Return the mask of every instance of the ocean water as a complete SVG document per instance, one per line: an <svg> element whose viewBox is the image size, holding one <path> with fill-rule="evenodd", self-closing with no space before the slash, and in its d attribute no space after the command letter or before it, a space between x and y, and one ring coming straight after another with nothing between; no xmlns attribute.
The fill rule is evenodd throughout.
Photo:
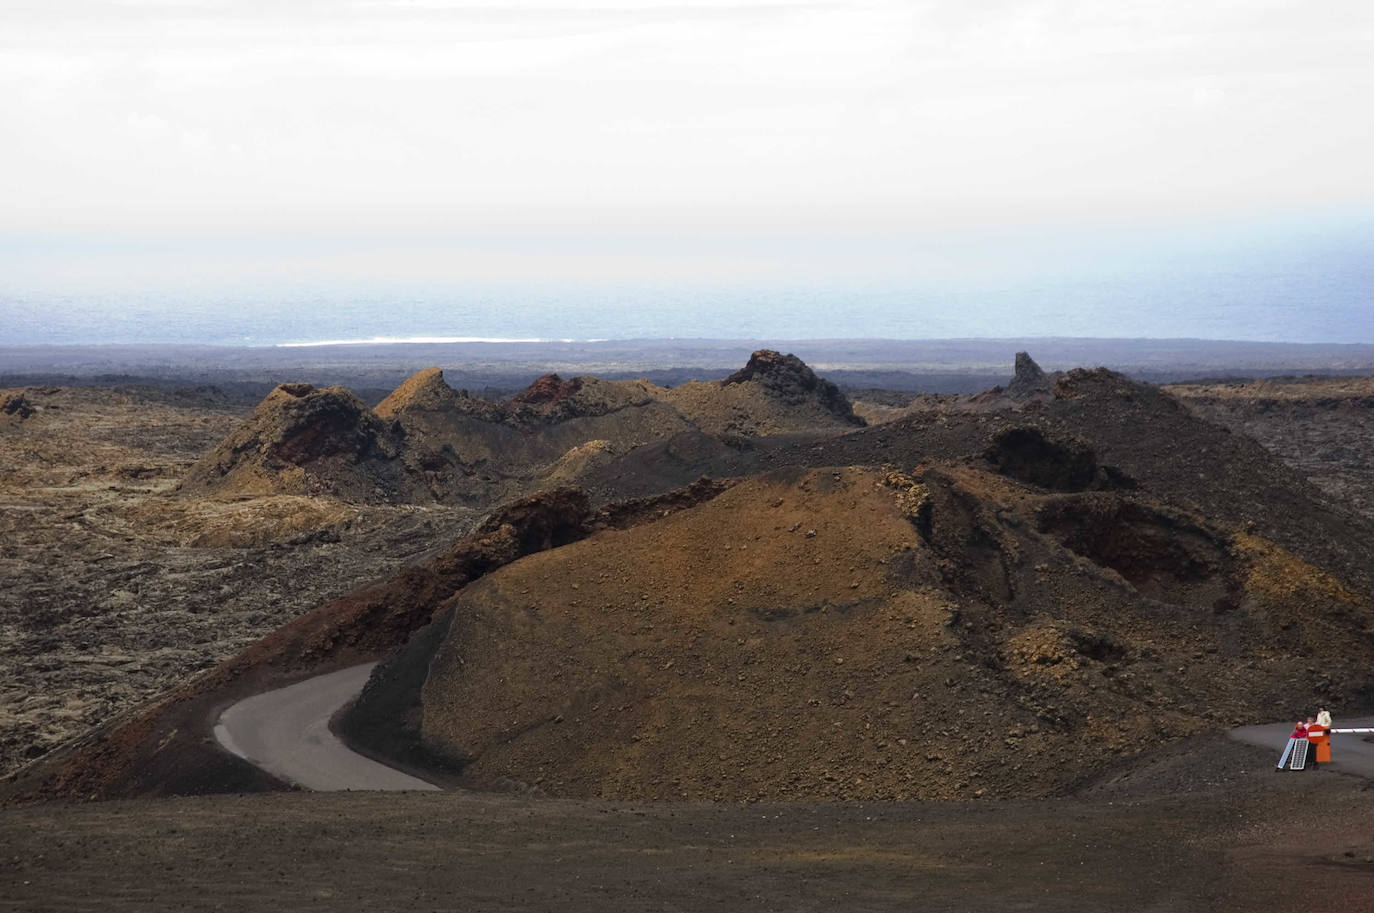
<svg viewBox="0 0 1374 913"><path fill-rule="evenodd" d="M677 276L670 280L593 277L507 276L499 280L361 272L347 278L289 257L273 259L268 269L252 257L226 258L229 268L187 268L182 247L103 250L0 239L0 344L168 343L267 346L296 343L420 339L553 339L732 338L770 339L1036 337L1198 338L1290 342L1374 342L1374 224L1373 220L1321 231L1199 237L1173 244L1117 238L1110 243L1019 244L1013 257L1007 241L945 259L926 251L908 270L890 268L903 255L900 245L882 251L883 271L797 277Z"/></svg>

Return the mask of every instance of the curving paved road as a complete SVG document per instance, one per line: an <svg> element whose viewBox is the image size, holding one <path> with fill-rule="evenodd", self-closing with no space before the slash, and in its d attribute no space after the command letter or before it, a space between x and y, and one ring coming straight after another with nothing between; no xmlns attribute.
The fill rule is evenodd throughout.
<svg viewBox="0 0 1374 913"><path fill-rule="evenodd" d="M438 790L437 786L389 767L351 751L328 729L331 716L361 691L375 663L368 663L313 678L281 689L253 696L226 708L215 725L215 736L224 748L287 781L317 791L358 790Z"/></svg>
<svg viewBox="0 0 1374 913"><path fill-rule="evenodd" d="M1374 737L1358 734L1344 734L1336 733L1331 736L1332 761L1319 769L1353 774L1374 780L1374 743L1366 740ZM1293 721L1285 723L1266 724L1242 727L1231 731L1230 736L1237 740L1273 749L1275 765L1293 729ZM1363 728L1374 727L1374 717L1346 718L1333 719L1333 728Z"/></svg>
<svg viewBox="0 0 1374 913"><path fill-rule="evenodd" d="M288 687L247 698L224 710L215 727L215 736L224 748L285 780L311 790L438 790L437 786L350 751L328 728L332 715L361 691L375 663L368 663L304 681ZM1374 736L1355 734L1332 734L1332 762L1321 769L1374 779ZM1273 750L1275 763L1287 742L1292 722L1240 727L1229 732L1230 738ZM1374 717L1335 719L1335 728L1374 728Z"/></svg>

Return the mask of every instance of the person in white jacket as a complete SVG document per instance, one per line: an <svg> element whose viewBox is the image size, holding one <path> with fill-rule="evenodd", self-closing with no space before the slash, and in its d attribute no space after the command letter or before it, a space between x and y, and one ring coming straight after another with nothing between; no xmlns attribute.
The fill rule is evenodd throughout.
<svg viewBox="0 0 1374 913"><path fill-rule="evenodd" d="M1332 718L1330 713L1325 706L1320 706L1315 721L1317 725L1329 730L1332 725Z"/></svg>

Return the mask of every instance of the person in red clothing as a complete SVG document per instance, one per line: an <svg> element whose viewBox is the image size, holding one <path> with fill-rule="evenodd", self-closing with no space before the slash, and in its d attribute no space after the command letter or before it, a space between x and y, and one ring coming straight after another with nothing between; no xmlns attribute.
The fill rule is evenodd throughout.
<svg viewBox="0 0 1374 913"><path fill-rule="evenodd" d="M1291 739L1300 740L1306 742L1308 731L1312 723L1312 719L1310 716L1306 721L1300 720L1295 724L1295 728L1290 736ZM1302 769L1307 770L1306 765Z"/></svg>

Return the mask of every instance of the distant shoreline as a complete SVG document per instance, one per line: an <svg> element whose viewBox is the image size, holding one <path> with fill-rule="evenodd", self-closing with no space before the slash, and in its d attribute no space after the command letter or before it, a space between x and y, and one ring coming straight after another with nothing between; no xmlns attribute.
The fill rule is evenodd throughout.
<svg viewBox="0 0 1374 913"><path fill-rule="evenodd" d="M60 345L54 344L0 345L0 387L40 384L150 384L158 386L214 385L237 397L253 398L285 380L348 386L361 393L392 389L420 368L441 367L451 386L490 393L519 390L541 374L592 375L608 379L644 377L662 385L723 377L742 366L755 349L771 348L798 355L818 373L849 389L877 388L912 392L968 393L1010 380L1014 353L1027 350L1046 370L1104 366L1155 383L1300 375L1374 375L1374 343L1285 343L1190 339L1030 338L1024 337L906 340L862 339L710 339L544 340L429 337L407 339L345 340L253 346L158 344Z"/></svg>
<svg viewBox="0 0 1374 913"><path fill-rule="evenodd" d="M391 345L480 343L495 344L526 343L530 344L545 343L589 343L606 342L606 339L540 338L464 337L374 337L363 339L340 339L300 342L301 341L272 343L272 348L303 348L337 346Z"/></svg>

